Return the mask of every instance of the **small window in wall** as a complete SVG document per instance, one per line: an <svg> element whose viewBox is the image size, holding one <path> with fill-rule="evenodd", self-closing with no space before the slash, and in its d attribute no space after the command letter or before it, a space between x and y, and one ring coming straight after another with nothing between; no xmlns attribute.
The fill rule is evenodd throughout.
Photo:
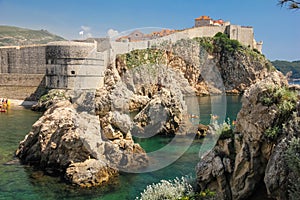
<svg viewBox="0 0 300 200"><path fill-rule="evenodd" d="M73 69L71 72L72 75L75 75L75 71Z"/></svg>

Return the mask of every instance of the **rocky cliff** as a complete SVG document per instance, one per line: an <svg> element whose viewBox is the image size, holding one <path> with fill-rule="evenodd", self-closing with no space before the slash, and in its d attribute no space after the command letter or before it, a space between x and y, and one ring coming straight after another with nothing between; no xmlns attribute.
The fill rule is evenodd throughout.
<svg viewBox="0 0 300 200"><path fill-rule="evenodd" d="M204 38L184 39L180 40L173 44L166 42L162 43L160 46L156 46L151 49L135 50L127 54L117 56L116 63L116 67L118 74L122 77L124 73L127 73L143 65L159 64L168 68L181 74L182 78L177 80L181 82L187 81L197 95L219 94L223 92L238 94L244 92L249 86L266 77L269 72L275 70L271 63L261 54L257 51L253 50L241 45L238 41L229 39L225 34L218 33L214 38Z"/></svg>
<svg viewBox="0 0 300 200"><path fill-rule="evenodd" d="M296 183L296 172L288 162L288 157L285 152L290 148L292 139L299 138L299 101L296 93L288 89L287 81L280 73L274 72L264 79L251 86L245 93L243 99L243 106L237 117L237 123L232 135L220 138L213 150L203 157L196 167L197 175L197 182L200 190L210 189L216 191L219 199L246 199L252 195L260 187L266 187L269 197L277 199L288 199L289 195L293 195L288 189L293 188ZM297 148L299 149L299 143Z"/></svg>

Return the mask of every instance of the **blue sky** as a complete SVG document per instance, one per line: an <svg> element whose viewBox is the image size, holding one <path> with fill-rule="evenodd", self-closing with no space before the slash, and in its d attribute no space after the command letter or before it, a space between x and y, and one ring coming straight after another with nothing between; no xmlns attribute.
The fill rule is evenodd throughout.
<svg viewBox="0 0 300 200"><path fill-rule="evenodd" d="M17 26L34 29L45 29L51 32L62 36L68 39L76 39L80 38L79 32L83 30L87 33L95 37L105 36L109 29L124 31L131 29L145 27L159 27L175 29L180 29L192 27L194 22L194 18L203 15L208 15L215 19L221 18L234 24L242 25L253 26L256 40L264 42L263 53L271 60L279 59L286 60L300 60L300 11L292 11L277 5L277 0L172 0L83 0L0 0L0 24Z"/></svg>

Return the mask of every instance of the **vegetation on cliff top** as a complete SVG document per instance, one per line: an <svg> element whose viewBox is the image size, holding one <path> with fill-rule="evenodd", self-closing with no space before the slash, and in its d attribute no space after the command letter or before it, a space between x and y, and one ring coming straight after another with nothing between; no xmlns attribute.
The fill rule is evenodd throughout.
<svg viewBox="0 0 300 200"><path fill-rule="evenodd" d="M52 41L62 41L66 39L51 33L46 30L34 30L16 27L10 26L0 26L0 46L13 46L20 45L41 44L45 44Z"/></svg>
<svg viewBox="0 0 300 200"><path fill-rule="evenodd" d="M175 43L170 43L169 41L165 41L161 44L159 46L155 45L148 49L134 50L128 53L119 55L117 57L117 61L122 62L129 69L139 66L147 64L167 64L165 55L167 52L171 52L176 51L179 47L184 48L194 48L196 44L200 46L200 54L202 54L204 49L208 54L217 54L223 56L231 56L236 53L248 55L254 60L266 60L263 54L261 54L258 50L247 47L242 45L239 41L230 39L226 34L219 32L213 37L197 37L193 39L183 39L179 40ZM266 66L269 70L274 69L271 63L267 62ZM187 54L190 52L186 52Z"/></svg>
<svg viewBox="0 0 300 200"><path fill-rule="evenodd" d="M124 62L129 70L135 67L147 64L166 64L164 61L164 51L159 49L143 49L141 50L134 50L129 53L124 54L120 55L117 56L117 61Z"/></svg>

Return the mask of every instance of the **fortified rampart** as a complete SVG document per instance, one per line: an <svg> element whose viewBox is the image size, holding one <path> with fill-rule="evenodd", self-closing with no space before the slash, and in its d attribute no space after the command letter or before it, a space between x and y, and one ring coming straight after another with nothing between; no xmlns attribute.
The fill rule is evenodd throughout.
<svg viewBox="0 0 300 200"><path fill-rule="evenodd" d="M46 67L45 58L45 45L32 45L28 46L24 46L6 47L1 47L0 50L0 73L24 74L44 74L45 72Z"/></svg>
<svg viewBox="0 0 300 200"><path fill-rule="evenodd" d="M46 47L46 83L47 87L54 88L81 89L94 89L98 88L102 85L104 74L103 74L105 69L104 64L104 58L103 54L97 51L97 43L90 43L74 42L68 41L70 42L65 42L49 43Z"/></svg>
<svg viewBox="0 0 300 200"><path fill-rule="evenodd" d="M163 37L150 40L145 40L134 42L121 42L111 41L111 60L118 54L122 54L127 53L135 49L145 49L162 43L165 41L175 42L181 39L187 39L187 38L191 39L197 37L212 37L219 32L224 33L228 35L230 39L234 39L239 41L242 44L251 48L256 49L261 52L262 50L262 43L257 43L254 38L254 34L253 27L246 26L232 25L225 26L204 26L188 29L168 35Z"/></svg>
<svg viewBox="0 0 300 200"><path fill-rule="evenodd" d="M234 39L251 48L256 48L261 52L262 43L256 43L252 27L246 27L234 25L226 26L205 26L197 27L178 32L159 38L134 42L118 42L103 38L98 38L87 41L70 41L54 42L43 45L20 46L14 47L0 47L0 97L24 99L28 98L34 100L39 97L41 91L47 88L58 88L80 90L95 89L101 87L104 82L104 71L109 63L114 62L116 55L127 53L135 49L146 49L160 44L166 41L175 42L181 39L200 37L212 37L219 32L225 33L232 39Z"/></svg>
<svg viewBox="0 0 300 200"><path fill-rule="evenodd" d="M103 82L103 73L105 69L104 64L104 54L97 51L97 43L70 42L72 41L62 42L57 42L49 43L46 45L38 45L15 47L4 47L0 48L0 97L4 97L18 99L36 100L46 88L79 89L95 89L101 86Z"/></svg>

